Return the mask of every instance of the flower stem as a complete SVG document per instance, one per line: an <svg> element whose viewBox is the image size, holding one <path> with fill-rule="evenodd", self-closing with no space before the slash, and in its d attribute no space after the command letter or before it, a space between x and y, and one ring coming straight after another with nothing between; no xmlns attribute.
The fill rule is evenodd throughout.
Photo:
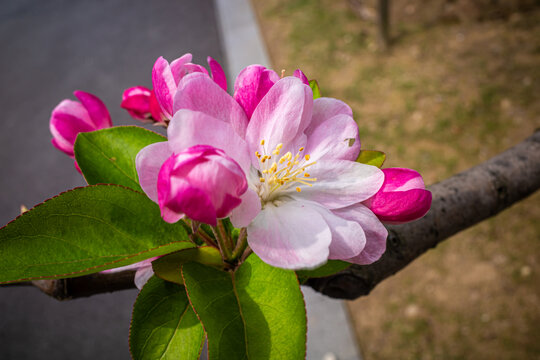
<svg viewBox="0 0 540 360"><path fill-rule="evenodd" d="M240 231L237 242L236 246L232 254L232 259L236 259L242 254L245 249L247 245L247 233L246 228L242 228Z"/></svg>
<svg viewBox="0 0 540 360"><path fill-rule="evenodd" d="M240 259L240 263L243 263L247 258L253 251L252 250L249 246L247 246Z"/></svg>
<svg viewBox="0 0 540 360"><path fill-rule="evenodd" d="M217 244L201 229L199 228L196 234L197 235L208 245L213 247L218 248Z"/></svg>
<svg viewBox="0 0 540 360"><path fill-rule="evenodd" d="M212 229L216 238L217 239L222 256L225 261L231 260L231 251L227 243L226 235L224 231L223 226L220 221L218 221L218 225L216 227L212 227ZM221 228L220 230L220 226L221 224Z"/></svg>

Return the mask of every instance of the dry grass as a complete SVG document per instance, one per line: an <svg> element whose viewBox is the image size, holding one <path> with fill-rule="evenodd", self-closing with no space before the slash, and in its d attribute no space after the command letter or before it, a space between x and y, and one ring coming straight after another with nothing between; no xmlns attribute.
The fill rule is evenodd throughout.
<svg viewBox="0 0 540 360"><path fill-rule="evenodd" d="M376 49L374 24L358 18L344 0L253 0L255 5L275 69L285 68L290 75L298 66L311 78L316 78L324 95L342 99L351 105L360 128L363 147L382 150L389 156L386 165L415 168L423 174L427 183L434 183L485 160L522 140L540 126L540 9L528 7L528 12L491 12L499 15L478 21L479 16L460 18L460 8L446 9L441 5L444 1L434 1L422 6L420 1L393 2L392 31L395 41L390 54L379 54ZM371 295L349 304L365 359L492 359L540 359L540 288L538 278L540 271L540 193L498 216L462 233L425 255L398 275L380 285Z"/></svg>

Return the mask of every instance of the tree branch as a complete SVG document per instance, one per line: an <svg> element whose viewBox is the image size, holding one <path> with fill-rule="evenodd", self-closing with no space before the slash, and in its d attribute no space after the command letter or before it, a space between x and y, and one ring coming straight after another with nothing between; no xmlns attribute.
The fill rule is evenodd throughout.
<svg viewBox="0 0 540 360"><path fill-rule="evenodd" d="M338 298L352 299L368 294L380 282L399 271L426 251L454 234L494 215L533 193L540 188L540 130L537 130L533 135L514 147L475 167L429 187L433 194L433 201L431 209L425 217L412 223L396 226L390 226L386 252L380 260L373 264L364 266L354 265L343 271L330 277L309 279L307 283L316 290L331 297ZM126 289L134 288L133 271L104 274L100 273L69 279L32 281L32 284L56 299L63 300Z"/></svg>
<svg viewBox="0 0 540 360"><path fill-rule="evenodd" d="M537 130L533 135L518 145L475 167L429 187L433 195L432 207L426 216L418 221L397 226L388 226L389 232L387 243L387 250L380 260L373 264L365 266L354 265L342 272L326 278L310 279L307 284L316 290L331 297L338 298L352 299L369 294L376 285L388 277L396 273L429 249L435 247L438 243L459 232L498 213L533 193L540 188L540 130Z"/></svg>

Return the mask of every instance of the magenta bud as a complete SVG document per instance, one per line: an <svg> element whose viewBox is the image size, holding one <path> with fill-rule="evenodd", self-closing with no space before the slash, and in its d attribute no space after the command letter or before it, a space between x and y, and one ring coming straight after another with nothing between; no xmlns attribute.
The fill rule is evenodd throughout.
<svg viewBox="0 0 540 360"><path fill-rule="evenodd" d="M53 109L50 121L50 130L53 136L52 143L55 147L65 153L72 158L74 158L74 152L73 148L77 135L82 132L88 132L111 127L112 123L109 112L103 102L96 96L86 92L80 91L75 91L74 95L78 98L80 102L67 99L64 100ZM75 166L79 172L81 171L75 162Z"/></svg>
<svg viewBox="0 0 540 360"><path fill-rule="evenodd" d="M426 190L423 180L420 174L412 169L400 168L388 168L383 170L385 177L384 182L381 188L372 198L368 199L365 203L378 218L383 222L393 224L398 224L412 221L420 218L424 216L430 208L432 199L432 195L430 191Z"/></svg>
<svg viewBox="0 0 540 360"><path fill-rule="evenodd" d="M157 187L158 193L158 201L163 219L168 222L173 223L179 220L185 215L191 219L215 226L218 218L223 218L229 216L230 212L241 203L240 197L247 189L247 179L239 164L221 150L207 145L196 145L170 157L162 164L158 177Z"/></svg>

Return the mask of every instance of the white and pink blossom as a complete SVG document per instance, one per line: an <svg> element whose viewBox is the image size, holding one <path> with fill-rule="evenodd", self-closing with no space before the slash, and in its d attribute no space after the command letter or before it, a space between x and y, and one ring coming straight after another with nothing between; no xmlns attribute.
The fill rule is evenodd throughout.
<svg viewBox="0 0 540 360"><path fill-rule="evenodd" d="M168 142L154 144L145 148L138 154L136 163L141 186L151 199L156 201L159 171L168 157L194 145L208 145L221 149L236 161L247 177L248 189L242 196L242 203L232 211L231 220L236 227L247 227L249 245L258 256L271 265L289 269L314 268L331 259L342 259L362 263L375 261L384 251L387 232L375 215L362 203L377 193L384 180L384 173L376 167L355 162L360 146L357 127L350 108L339 100L328 98L313 99L312 90L298 77L288 77L278 80L256 106L250 120L241 105L209 78L201 74L191 74L181 78L174 100L174 116L168 129Z"/></svg>

